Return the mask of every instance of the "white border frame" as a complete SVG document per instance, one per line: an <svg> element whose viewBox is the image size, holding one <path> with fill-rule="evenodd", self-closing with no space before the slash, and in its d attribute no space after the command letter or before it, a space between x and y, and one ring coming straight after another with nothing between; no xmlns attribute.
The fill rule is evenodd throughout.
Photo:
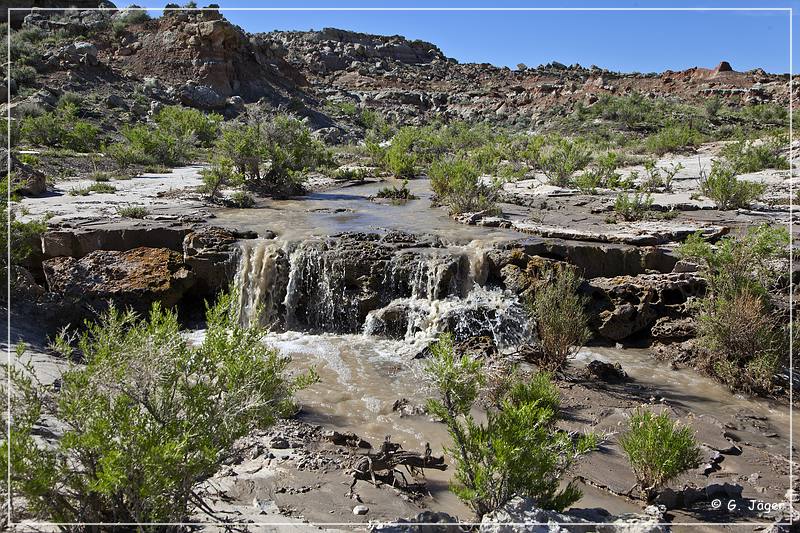
<svg viewBox="0 0 800 533"><path fill-rule="evenodd" d="M793 154L793 7L785 7L540 7L320 7L186 8L156 8L140 7L144 11L189 11L213 11L221 13L225 11L370 11L473 12L492 11L505 12L524 11L605 12L628 11L657 12L788 12L789 32L789 199L789 327L790 337L789 360L789 487L786 495L789 515L789 522L667 522L655 524L661 526L710 526L729 527L792 526L792 518L797 513L792 499L794 494L793 463L793 308L793 223L794 189L793 182L795 171ZM305 525L317 528L351 526L367 527L372 524L388 525L427 526L459 525L478 526L481 522L435 523L356 522L193 522L167 523L85 523L35 522L25 521L25 525L38 527L49 526L212 526L290 526L301 527ZM33 7L21 8L7 7L7 72L10 79L11 67L11 13L15 11L118 11L126 8L41 8ZM11 344L11 282L9 274L7 278L7 369L11 368L13 358ZM7 514L7 526L10 530L22 522L12 522L11 462L9 445L7 461L8 469L6 476L8 505ZM6 437L10 443L11 433L11 374L7 371L7 427ZM8 137L7 150L7 171L11 172L11 111L10 106L7 110ZM7 263L10 275L11 257L11 244L10 237L11 219L10 214L7 218ZM547 525L539 522L507 522L494 525L523 526ZM7 206L11 207L11 187L9 179L7 194ZM11 103L11 84L7 83L7 102ZM595 526L608 524L587 522L580 525ZM561 525L576 525L573 523L557 523Z"/></svg>

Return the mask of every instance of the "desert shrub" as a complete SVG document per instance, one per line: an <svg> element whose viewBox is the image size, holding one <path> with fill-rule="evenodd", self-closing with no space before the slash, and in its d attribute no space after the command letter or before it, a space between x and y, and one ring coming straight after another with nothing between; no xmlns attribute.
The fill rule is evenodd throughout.
<svg viewBox="0 0 800 533"><path fill-rule="evenodd" d="M550 272L548 282L537 290L530 304L530 310L535 320L542 352L538 363L539 367L547 371L556 371L562 369L570 356L574 355L590 337L588 326L588 317L585 311L585 298L576 292L582 281L571 268L554 269Z"/></svg>
<svg viewBox="0 0 800 533"><path fill-rule="evenodd" d="M249 193L245 191L236 191L229 198L227 203L233 207L238 208L250 208L254 207L256 202L254 197Z"/></svg>
<svg viewBox="0 0 800 533"><path fill-rule="evenodd" d="M702 194L714 201L719 209L726 210L750 207L751 203L761 197L767 187L763 184L737 179L737 170L727 162L713 161L711 171L706 175L701 173L700 186Z"/></svg>
<svg viewBox="0 0 800 533"><path fill-rule="evenodd" d="M699 305L698 340L707 353L701 364L710 373L735 390L750 392L769 393L774 389L776 373L788 358L788 325L771 303L770 292L777 289L779 280L784 272L780 260L788 255L789 236L786 228L764 225L747 230L746 234L736 237L725 237L715 247L706 242L699 233L689 237L679 249L679 255L701 263L706 273L709 294Z"/></svg>
<svg viewBox="0 0 800 533"><path fill-rule="evenodd" d="M722 107L723 103L719 96L715 95L705 101L704 106L705 111L706 115L710 120L714 120L718 115Z"/></svg>
<svg viewBox="0 0 800 533"><path fill-rule="evenodd" d="M143 165L159 165L176 166L184 163L194 155L189 139L177 137L158 127L150 127L144 124L139 124L134 126L126 126L121 131L124 141L110 146L107 150L108 155L114 159L120 167L126 167L134 164Z"/></svg>
<svg viewBox="0 0 800 533"><path fill-rule="evenodd" d="M119 216L127 218L142 219L150 214L149 210L143 206L132 206L124 206L119 208L118 207L116 211Z"/></svg>
<svg viewBox="0 0 800 533"><path fill-rule="evenodd" d="M560 482L576 459L596 446L595 435L583 435L575 439L556 427L559 411L559 395L548 374L536 374L528 379L512 378L494 408L488 409L486 423L478 423L470 413L483 383L482 363L466 355L458 356L455 352L451 336L445 334L431 349L431 356L425 368L438 398L428 401L429 412L447 425L453 444L444 450L456 464L455 480L450 489L480 517L499 508L516 495L535 499L541 508L560 510L577 501L582 494L572 481L560 490Z"/></svg>
<svg viewBox="0 0 800 533"><path fill-rule="evenodd" d="M375 195L378 198L398 200L406 200L417 199L418 197L411 192L408 187L408 180L403 180L400 186L394 186L381 188Z"/></svg>
<svg viewBox="0 0 800 533"><path fill-rule="evenodd" d="M580 175L575 179L575 184L581 191L592 194L595 193L597 188L616 188L623 187L627 185L622 179L622 175L616 171L619 165L619 157L617 153L613 152L609 152L596 158L591 168Z"/></svg>
<svg viewBox="0 0 800 533"><path fill-rule="evenodd" d="M313 376L288 377L288 359L263 343L264 329L240 326L234 298L225 295L206 310L207 332L201 344L192 347L182 335L176 313L154 306L146 318L112 308L96 323L87 323L74 348L63 335L54 344L66 356L72 356L76 348L85 364L63 371L58 389L39 384L31 368L10 371L14 386L9 394L13 418L2 422L10 424L11 440L2 439L0 465L11 472L12 491L26 499L26 512L38 518L59 522L185 523L190 513L204 505L194 485L207 478L235 455L234 442L256 428L266 428L278 417L294 412L293 391L309 382ZM34 435L43 415L54 416L63 426L63 436L48 446L41 446ZM158 530L181 531L162 527Z"/></svg>
<svg viewBox="0 0 800 533"><path fill-rule="evenodd" d="M212 198L216 197L220 189L227 186L232 186L241 185L243 178L234 168L234 164L228 159L223 157L218 157L211 161L210 167L204 169L200 172L203 183L201 190Z"/></svg>
<svg viewBox="0 0 800 533"><path fill-rule="evenodd" d="M0 232L0 248L9 252L0 255L0 283L7 283L10 267L23 266L27 264L30 258L41 252L40 236L47 230L47 223L45 219L22 222L9 207L7 194L1 194L0 199L0 224L8 230ZM0 182L0 190L8 191L10 177L6 175ZM13 201L17 196L12 186L11 195ZM6 294L0 294L0 299L5 299Z"/></svg>
<svg viewBox="0 0 800 533"><path fill-rule="evenodd" d="M497 187L483 182L477 169L472 162L462 159L443 159L432 164L429 173L431 187L436 196L437 201L448 207L451 214L496 210L496 199Z"/></svg>
<svg viewBox="0 0 800 533"><path fill-rule="evenodd" d="M722 154L737 174L755 172L769 168L780 169L784 170L789 168L788 160L780 153L788 144L788 140L779 135L775 135L760 143L745 139L740 139L723 147Z"/></svg>
<svg viewBox="0 0 800 533"><path fill-rule="evenodd" d="M337 170L332 177L336 180L343 181L351 181L362 182L369 176L369 172L363 168L351 168L347 167L338 169Z"/></svg>
<svg viewBox="0 0 800 533"><path fill-rule="evenodd" d="M696 440L690 427L680 425L671 419L665 410L657 414L645 409L637 409L630 418L628 430L620 437L620 444L627 456L638 485L648 502L652 501L660 488L686 471L697 466L700 456L700 451Z"/></svg>
<svg viewBox="0 0 800 533"><path fill-rule="evenodd" d="M662 128L657 132L646 139L645 145L648 150L658 155L662 155L669 152L676 152L695 147L699 145L703 140L703 136L696 130L685 124L672 124Z"/></svg>
<svg viewBox="0 0 800 533"><path fill-rule="evenodd" d="M646 192L655 192L660 189L668 192L672 192L672 182L676 174L685 167L680 163L674 163L667 167L658 167L654 160L649 160L644 163L645 171L645 176L639 186L640 189Z"/></svg>
<svg viewBox="0 0 800 533"><path fill-rule="evenodd" d="M788 125L789 114L786 106L770 103L745 106L739 109L737 115L744 122L752 127L761 128L765 126L784 126Z"/></svg>
<svg viewBox="0 0 800 533"><path fill-rule="evenodd" d="M108 183L97 182L89 186L89 190L92 192L101 193L111 193L116 192L116 187Z"/></svg>
<svg viewBox="0 0 800 533"><path fill-rule="evenodd" d="M645 218L650 210L653 200L650 194L644 195L637 192L630 195L627 193L620 193L615 200L614 209L615 213L626 221L636 221Z"/></svg>
<svg viewBox="0 0 800 533"><path fill-rule="evenodd" d="M195 109L176 105L163 107L154 118L156 123L161 130L177 138L188 138L195 139L201 146L208 146L215 140L219 133L222 116L216 113L207 114Z"/></svg>
<svg viewBox="0 0 800 533"><path fill-rule="evenodd" d="M558 139L549 149L540 156L539 165L552 184L561 187L566 187L570 185L573 174L585 168L591 160L591 153L588 147L579 140Z"/></svg>
<svg viewBox="0 0 800 533"><path fill-rule="evenodd" d="M90 151L97 148L99 131L98 127L77 118L77 107L72 103L68 101L51 112L46 112L36 115L29 115L22 119L20 132L22 139L32 144L51 147L59 147L82 152Z"/></svg>
<svg viewBox="0 0 800 533"><path fill-rule="evenodd" d="M77 109L80 109L86 99L80 94L73 92L66 91L60 96L58 100L58 107L73 106Z"/></svg>
<svg viewBox="0 0 800 533"><path fill-rule="evenodd" d="M243 176L245 186L263 193L277 195L298 193L302 191L302 183L308 170L332 165L332 154L323 143L313 138L307 126L299 120L283 115L279 115L261 123L250 125L233 125L223 129L223 133L215 145L218 153L232 162L237 172Z"/></svg>

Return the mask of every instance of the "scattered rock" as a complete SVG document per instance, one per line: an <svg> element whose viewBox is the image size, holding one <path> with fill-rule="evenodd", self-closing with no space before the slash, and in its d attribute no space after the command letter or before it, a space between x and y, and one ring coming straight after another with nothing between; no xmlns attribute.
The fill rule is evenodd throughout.
<svg viewBox="0 0 800 533"><path fill-rule="evenodd" d="M355 515L365 515L369 512L369 508L367 506L363 505L358 505L353 508L352 513Z"/></svg>
<svg viewBox="0 0 800 533"><path fill-rule="evenodd" d="M625 381L628 377L619 362L609 363L598 360L592 360L587 366L588 372L593 376L603 381L614 383Z"/></svg>

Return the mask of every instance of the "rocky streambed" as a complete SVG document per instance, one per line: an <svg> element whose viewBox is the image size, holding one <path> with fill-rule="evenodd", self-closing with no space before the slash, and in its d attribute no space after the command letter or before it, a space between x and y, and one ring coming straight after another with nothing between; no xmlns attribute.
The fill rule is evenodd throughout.
<svg viewBox="0 0 800 533"><path fill-rule="evenodd" d="M469 522L471 513L446 489L452 471L427 470L416 492L359 482L354 489L360 502L348 496L348 470L369 445L376 450L387 436L407 450L430 448L436 456L448 442L447 431L424 411L428 391L422 372L427 344L443 331L452 331L461 346L491 360L528 366L523 348L536 340L525 307L526 297L542 283L546 269L569 262L586 280L580 289L588 298L593 338L558 380L563 406L563 429L606 434L604 444L576 467L585 495L575 508L607 510L607 514L573 512L567 520L612 521L639 520L657 529L657 522L776 522L787 514L790 429L787 401L739 397L695 370L654 357L695 335L690 303L705 293L706 283L694 266L678 260L674 247L687 234L701 229L711 240L765 218L781 220L794 214L768 207L750 212L680 209L674 219L630 224L625 232L600 220L607 198L600 194L585 199L577 192L540 191L535 183L514 185L501 205L504 216L495 220L481 215L458 221L430 205L430 191L424 178L408 184L419 199L399 204L378 204L369 200L380 184L368 183L329 188L290 200L259 200L255 209L228 209L205 205L194 191L200 181L195 167L121 181L118 195L28 198L22 202L31 217L50 212L50 228L42 237L41 250L18 276L12 296L11 340L28 342L36 368L53 376L61 363L46 352L46 336L62 326L95 316L109 301L143 310L156 301L176 306L193 339L203 336L202 301L234 283L243 319L272 328L265 341L293 358L294 369L316 367L322 381L301 393L299 417L248 438L240 458L202 485L215 511L234 522L266 522L303 530L309 522L334 529L353 523L391 522L427 511L426 520L434 522L448 516ZM702 446L702 465L676 481L657 503L664 506L636 519L619 515L641 512L644 506L630 491L634 481L617 441L627 416L642 403L661 407L692 426ZM117 216L113 203L125 204L147 202L150 214L141 221ZM508 509L504 519L551 519L519 504ZM714 499L736 502L736 510L714 509ZM776 187L784 187L789 177L775 176ZM634 236L630 238L601 238L602 234Z"/></svg>

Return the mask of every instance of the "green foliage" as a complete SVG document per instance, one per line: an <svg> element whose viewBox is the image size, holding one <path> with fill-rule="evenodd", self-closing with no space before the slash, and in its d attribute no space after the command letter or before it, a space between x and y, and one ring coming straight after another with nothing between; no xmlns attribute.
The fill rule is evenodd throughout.
<svg viewBox="0 0 800 533"><path fill-rule="evenodd" d="M725 210L744 208L748 208L752 202L760 198L766 189L765 184L736 179L737 171L732 165L726 162L713 161L711 171L707 176L701 173L700 188L703 195L713 200L717 205L718 209Z"/></svg>
<svg viewBox="0 0 800 533"><path fill-rule="evenodd" d="M676 174L685 167L680 163L674 163L667 167L660 167L656 166L656 161L649 160L644 163L645 171L645 176L640 185L641 190L647 192L655 192L662 188L666 192L672 192L672 182Z"/></svg>
<svg viewBox="0 0 800 533"><path fill-rule="evenodd" d="M82 187L74 187L69 191L69 195L74 196L88 196L91 192L102 193L111 193L116 192L116 187L110 184L103 182L97 182L88 186Z"/></svg>
<svg viewBox="0 0 800 533"><path fill-rule="evenodd" d="M262 123L250 125L233 125L226 127L216 144L218 153L232 162L236 170L244 179L244 185L253 190L273 195L294 194L302 191L302 183L308 170L332 165L332 154L320 141L315 140L307 126L297 119L284 115L278 115Z"/></svg>
<svg viewBox="0 0 800 533"><path fill-rule="evenodd" d="M744 139L740 139L725 146L722 151L722 155L726 159L737 174L755 172L769 168L785 170L789 168L789 162L780 152L788 146L788 139L782 135L774 135L761 142Z"/></svg>
<svg viewBox="0 0 800 533"><path fill-rule="evenodd" d="M659 489L686 471L697 466L700 458L700 451L690 426L681 426L670 418L665 410L657 415L646 409L637 409L630 419L628 431L620 437L620 444L627 456L639 487L649 503L656 496Z"/></svg>
<svg viewBox="0 0 800 533"><path fill-rule="evenodd" d="M10 251L10 266L8 254L0 254L0 283L7 284L9 271L18 266L25 266L41 249L40 237L47 229L46 220L35 220L24 222L18 219L13 210L9 206L6 193L1 195L0 202L0 224L9 230L0 232L0 248ZM0 190L8 192L9 182L8 175L0 180ZM13 201L17 196L12 187L11 194ZM0 298L5 299L5 293Z"/></svg>
<svg viewBox="0 0 800 533"><path fill-rule="evenodd" d="M466 355L456 356L451 335L445 335L431 347L431 356L425 369L439 398L428 401L429 412L446 423L453 442L445 451L455 461L456 471L451 490L475 512L478 518L499 508L515 495L533 498L541 508L560 510L580 499L581 493L572 481L560 490L560 481L576 459L596 447L596 436L587 434L574 439L556 427L559 409L559 395L548 374L537 374L527 379L511 377L507 388L497 400L497 405L488 409L486 422L481 424L474 419L471 412L483 383L482 363Z"/></svg>
<svg viewBox="0 0 800 533"><path fill-rule="evenodd" d="M112 145L106 150L109 156L113 158L121 168L127 167L131 165L157 165L176 166L184 163L193 156L193 152L190 139L176 137L160 127L153 127L143 124L132 126L125 126L121 131L124 141Z"/></svg>
<svg viewBox="0 0 800 533"><path fill-rule="evenodd" d="M363 182L369 175L369 170L362 168L354 168L346 167L337 169L333 177L335 180L342 181L350 181Z"/></svg>
<svg viewBox="0 0 800 533"><path fill-rule="evenodd" d="M78 108L72 103L68 101L51 112L46 112L36 116L26 116L22 121L20 133L23 140L35 145L64 148L81 152L94 151L98 145L99 129L90 123L77 119Z"/></svg>
<svg viewBox="0 0 800 533"><path fill-rule="evenodd" d="M572 140L562 138L557 140L549 149L540 156L540 167L552 184L561 187L571 186L573 174L584 169L591 160L591 151L580 139Z"/></svg>
<svg viewBox="0 0 800 533"><path fill-rule="evenodd" d="M419 198L408 189L408 180L403 180L400 186L385 187L380 189L375 196L378 198L397 200L410 200Z"/></svg>
<svg viewBox="0 0 800 533"><path fill-rule="evenodd" d="M755 128L762 128L768 126L788 126L789 114L786 106L770 103L743 106L737 114L741 120Z"/></svg>
<svg viewBox="0 0 800 533"><path fill-rule="evenodd" d="M602 188L613 189L623 187L627 187L628 183L623 180L621 174L616 171L619 166L619 157L617 153L613 152L609 152L596 158L592 168L584 172L575 179L575 185L583 192L591 194L595 193L597 188Z"/></svg>
<svg viewBox="0 0 800 533"><path fill-rule="evenodd" d="M211 163L210 167L202 170L200 173L203 181L202 192L208 194L210 198L214 198L218 195L220 188L239 185L243 182L243 178L234 168L233 162L226 158L222 157L217 157Z"/></svg>
<svg viewBox="0 0 800 533"><path fill-rule="evenodd" d="M694 148L704 141L704 137L696 129L684 124L671 124L662 128L656 133L648 137L645 142L645 145L648 150L658 155L662 155L669 152L677 152L682 151L688 148Z"/></svg>
<svg viewBox="0 0 800 533"><path fill-rule="evenodd" d="M570 356L574 355L590 337L590 331L588 327L588 316L585 310L586 298L576 293L582 281L571 268L555 269L548 273L548 282L537 289L529 307L535 320L542 352L537 364L544 370L554 372L562 369Z"/></svg>
<svg viewBox="0 0 800 533"><path fill-rule="evenodd" d="M219 134L222 116L216 113L206 114L199 110L175 105L162 108L154 118L160 130L176 138L194 138L201 146L210 146Z"/></svg>
<svg viewBox="0 0 800 533"><path fill-rule="evenodd" d="M770 291L775 289L784 271L779 260L786 257L789 238L787 228L765 225L748 229L743 236L723 238L715 247L704 241L699 233L689 237L679 249L680 256L700 262L704 267L709 286L709 296L701 302L698 331L699 344L706 350L706 356L702 363L706 370L733 389L749 392L770 393L774 388L776 374L787 359L789 338L788 326L771 304Z"/></svg>
<svg viewBox="0 0 800 533"><path fill-rule="evenodd" d="M431 187L436 196L437 201L448 207L451 214L456 214L483 211L496 211L496 197L497 189L496 185L488 185L481 180L479 171L472 162L462 159L449 160L445 159L434 162L431 166L429 173Z"/></svg>
<svg viewBox="0 0 800 533"><path fill-rule="evenodd" d="M643 195L637 192L631 195L624 193L620 193L615 200L614 209L615 213L621 217L626 221L636 221L645 218L650 210L653 200L651 194Z"/></svg>
<svg viewBox="0 0 800 533"><path fill-rule="evenodd" d="M255 198L250 194L245 191L235 191L231 196L228 201L231 206L237 208L251 208L255 206Z"/></svg>
<svg viewBox="0 0 800 533"><path fill-rule="evenodd" d="M707 117L711 120L716 119L723 104L723 103L719 96L715 95L705 101L704 106L705 111Z"/></svg>
<svg viewBox="0 0 800 533"><path fill-rule="evenodd" d="M286 372L289 360L263 343L264 329L240 326L234 298L227 294L206 310L207 330L202 344L193 347L182 337L176 313L154 306L147 318L141 320L132 312L121 312L112 308L96 323L86 323L86 331L79 336L76 348L85 364L64 371L59 389L38 384L31 370L12 369L11 413L11 440L2 439L0 466L11 471L12 491L26 499L26 512L40 519L59 522L185 523L189 514L203 503L193 486L212 475L234 455L234 442L255 429L268 427L276 418L294 412L293 392L314 380L313 374L291 379ZM45 413L61 421L65 433L50 446L40 446L34 438L35 427ZM62 336L54 344L69 358L75 349ZM165 530L162 526L141 527L147 531Z"/></svg>
<svg viewBox="0 0 800 533"><path fill-rule="evenodd" d="M150 214L149 210L143 206L124 206L116 209L119 216L127 218L142 219Z"/></svg>

